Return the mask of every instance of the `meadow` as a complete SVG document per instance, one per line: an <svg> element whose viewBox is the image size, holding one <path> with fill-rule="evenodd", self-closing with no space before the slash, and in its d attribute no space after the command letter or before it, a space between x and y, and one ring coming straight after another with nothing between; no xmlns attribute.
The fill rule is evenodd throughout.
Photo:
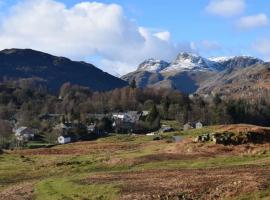
<svg viewBox="0 0 270 200"><path fill-rule="evenodd" d="M162 136L162 140L153 140L155 136L133 135L113 135L93 141L80 142L46 148L29 149L6 151L0 157L0 199L6 200L15 199L60 200L65 199L83 200L90 199L108 200L121 199L270 199L270 143L258 144L230 145L226 146L210 143L197 143L193 142L195 136L217 129L219 127L207 127L200 130L183 131L177 130L171 133L167 133ZM173 135L181 135L183 140L179 142L174 142L169 138Z"/></svg>

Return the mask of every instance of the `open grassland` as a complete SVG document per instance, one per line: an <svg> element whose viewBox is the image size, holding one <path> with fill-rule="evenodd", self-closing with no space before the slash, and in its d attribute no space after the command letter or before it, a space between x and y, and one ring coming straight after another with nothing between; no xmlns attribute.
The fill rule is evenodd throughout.
<svg viewBox="0 0 270 200"><path fill-rule="evenodd" d="M0 156L0 199L6 200L21 199L55 200L70 199L84 200L89 199L111 200L118 199L238 199L270 199L270 144L249 144L234 146L226 146L209 143L193 143L193 137L197 135L220 129L239 129L239 127L220 126L218 127L207 127L201 130L181 131L166 134L165 140L153 141L153 136L132 136L116 135L94 141L80 142L48 148L19 150L6 152ZM173 143L168 140L169 135L182 135L184 139L178 143Z"/></svg>

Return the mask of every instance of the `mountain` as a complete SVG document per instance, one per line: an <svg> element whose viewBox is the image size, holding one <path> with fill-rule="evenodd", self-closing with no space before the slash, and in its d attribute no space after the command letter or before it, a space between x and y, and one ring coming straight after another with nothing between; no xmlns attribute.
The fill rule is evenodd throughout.
<svg viewBox="0 0 270 200"><path fill-rule="evenodd" d="M170 63L164 61L151 59L143 62L136 71L123 76L122 79L128 82L136 80L138 86L141 87L167 88L176 89L189 94L198 92L203 93L208 93L213 91L213 88L216 88L215 91L222 91L217 88L222 88L228 79L235 77L235 73L239 74L246 73L246 68L259 66L264 64L263 60L247 56L221 57L204 58L196 54L183 52L179 54L175 60ZM238 75L236 78L240 78Z"/></svg>
<svg viewBox="0 0 270 200"><path fill-rule="evenodd" d="M242 68L238 69L237 68L233 69L229 69L224 71L209 79L209 81L205 83L198 89L197 93L204 94L219 94L225 96L241 97L246 98L251 98L265 96L269 94L270 88L270 63L256 63L256 64Z"/></svg>
<svg viewBox="0 0 270 200"><path fill-rule="evenodd" d="M66 82L70 82L71 84L75 84L87 87L95 91L104 91L122 87L126 86L128 84L126 82L109 74L104 72L93 65L83 62L76 62L66 58L62 57L58 57L45 53L29 49L7 49L0 52L0 80L3 80L5 78L11 79L30 78L36 78L44 81L50 90L55 92L58 91L62 84Z"/></svg>
<svg viewBox="0 0 270 200"><path fill-rule="evenodd" d="M159 72L168 67L169 65L170 64L165 61L161 60L160 60L151 59L147 60L140 64L138 68L138 71L144 71L155 72Z"/></svg>
<svg viewBox="0 0 270 200"><path fill-rule="evenodd" d="M183 52L184 53L180 53L174 61L166 68L162 71L163 73L168 72L191 71L213 71L220 70L222 66L218 63L202 57L196 54L189 53Z"/></svg>

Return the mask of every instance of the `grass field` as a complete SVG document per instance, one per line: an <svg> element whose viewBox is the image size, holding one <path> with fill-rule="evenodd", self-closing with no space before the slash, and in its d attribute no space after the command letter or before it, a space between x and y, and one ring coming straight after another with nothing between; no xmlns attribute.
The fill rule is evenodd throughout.
<svg viewBox="0 0 270 200"><path fill-rule="evenodd" d="M226 146L209 143L193 143L193 137L213 130L218 127L207 127L203 129L170 133L166 135L181 135L185 138L179 143L170 142L166 139L154 142L152 136L134 136L116 135L88 142L80 142L48 148L29 149L6 152L0 156L0 199L6 200L13 199L27 199L50 200L75 199L81 200L92 199L108 200L121 199L270 199L270 144L250 144L235 146Z"/></svg>

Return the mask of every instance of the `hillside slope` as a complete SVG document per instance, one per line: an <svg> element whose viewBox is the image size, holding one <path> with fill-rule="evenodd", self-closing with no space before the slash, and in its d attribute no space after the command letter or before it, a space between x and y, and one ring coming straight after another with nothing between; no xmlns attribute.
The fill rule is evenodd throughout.
<svg viewBox="0 0 270 200"><path fill-rule="evenodd" d="M239 69L229 69L223 72L216 75L210 79L201 86L197 92L203 94L217 93L223 95L231 95L235 97L242 97L247 98L257 96L255 97L265 96L270 90L270 63L265 63L263 64L258 64L250 66L245 68Z"/></svg>
<svg viewBox="0 0 270 200"><path fill-rule="evenodd" d="M66 58L53 56L45 53L29 49L9 49L0 51L0 81L6 78L10 79L27 78L37 78L45 81L48 87L52 91L58 91L62 84L66 82L70 82L70 83L88 87L95 91L104 91L122 87L126 86L128 84L126 82L109 74L104 72L93 65L83 62L75 62L70 60Z"/></svg>

